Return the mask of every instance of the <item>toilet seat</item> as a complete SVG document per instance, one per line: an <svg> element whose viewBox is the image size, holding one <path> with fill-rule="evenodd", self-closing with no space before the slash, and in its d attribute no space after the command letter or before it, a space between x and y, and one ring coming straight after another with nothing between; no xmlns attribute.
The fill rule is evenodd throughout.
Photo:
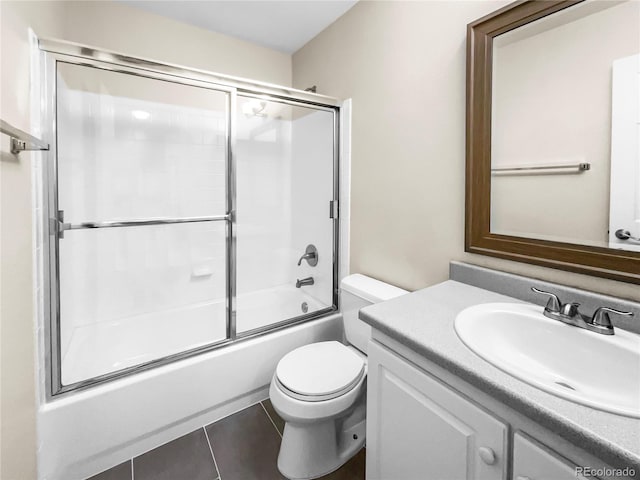
<svg viewBox="0 0 640 480"><path fill-rule="evenodd" d="M290 352L281 359L276 368L275 380L284 393L296 399L309 402L316 402L333 399L342 396L357 386L361 381L366 372L366 364L362 357L346 346L336 341L314 343L300 347Z"/></svg>

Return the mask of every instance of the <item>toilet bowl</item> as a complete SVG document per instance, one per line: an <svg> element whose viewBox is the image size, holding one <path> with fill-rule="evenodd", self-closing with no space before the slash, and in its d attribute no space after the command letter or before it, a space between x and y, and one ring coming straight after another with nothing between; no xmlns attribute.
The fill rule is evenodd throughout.
<svg viewBox="0 0 640 480"><path fill-rule="evenodd" d="M364 446L366 429L366 382L367 370L366 351L372 329L358 318L359 308L402 295L407 291L359 274L346 277L341 283L341 304L347 345L336 341L318 342L300 347L286 354L278 364L270 386L270 397L274 408L286 423L278 458L278 468L283 475L291 480L313 479L323 476L337 469L345 463Z"/></svg>

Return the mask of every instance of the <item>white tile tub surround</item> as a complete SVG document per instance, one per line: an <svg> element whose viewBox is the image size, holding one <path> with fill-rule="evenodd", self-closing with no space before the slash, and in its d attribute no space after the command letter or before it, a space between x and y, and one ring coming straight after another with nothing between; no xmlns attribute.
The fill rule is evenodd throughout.
<svg viewBox="0 0 640 480"><path fill-rule="evenodd" d="M270 315L248 316L246 312L252 310L252 301L246 309L244 303L254 291L259 296L263 291L286 292L285 285L294 286L297 279L313 277L316 284L299 289L314 300L308 303L309 312L332 306L333 254L333 222L329 217L329 202L333 197L333 113L299 106L291 106L276 102L260 102L253 98L239 95L236 119L238 131L236 145L237 173L237 329L239 333L286 319ZM312 268L305 261L298 267L297 262L308 244L315 244L319 253L319 264ZM287 309L293 308L296 316L302 314L299 301L295 300Z"/></svg>
<svg viewBox="0 0 640 480"><path fill-rule="evenodd" d="M141 326L133 328L142 339L144 329L149 340L160 334L158 328L173 329L174 347L178 346L185 324L197 313L220 325L214 327L217 336L194 340L199 344L204 340L220 340L225 338L225 305L224 301L226 289L225 246L226 242L224 222L201 223L68 231L60 242L60 288L62 353L65 358L73 339L80 331L89 332L112 331L117 325L124 328L112 340L126 341L130 322L141 321ZM136 356L141 360L161 357L176 352L174 348L164 354L155 347L148 351L143 348L151 342L140 342ZM65 368L72 364L66 359L63 365L63 377L67 378ZM190 307L209 303L208 308L195 310ZM76 359L82 363L93 361L90 357ZM129 363L133 351L120 362ZM182 351L197 345L183 344ZM154 315L158 317L158 326L150 319ZM106 323L110 327L97 327L101 323ZM95 329L82 328L94 324ZM83 370L92 368L83 365ZM73 374L75 381L81 380Z"/></svg>
<svg viewBox="0 0 640 480"><path fill-rule="evenodd" d="M289 146L291 142L291 122L286 119L246 115L243 108L254 99L238 97L236 146L237 222L236 232L237 242L237 294L242 295L253 291L267 289L294 282L292 265L294 254L291 247L291 155Z"/></svg>
<svg viewBox="0 0 640 480"><path fill-rule="evenodd" d="M59 208L65 211L65 221L72 223L140 218L220 215L226 213L225 136L226 127L224 93L72 65L61 64L58 76L58 106ZM81 328L97 322L108 322L110 327L96 327L94 331L115 331L113 326L130 318L142 319L157 311L160 321L169 329L171 324L162 321L164 310L209 301L214 303L225 295L225 225L221 223L141 227L107 230L83 230L67 232L60 244L61 278L61 350L64 358L75 335L76 343L93 329ZM63 362L63 379L77 381L80 371L103 371L105 366L99 359L96 365L72 367L70 361ZM156 347L136 354L140 360L165 356ZM214 327L216 340L224 338L224 327ZM182 351L200 345L201 341L183 346ZM117 363L128 367L131 355ZM183 326L174 322L177 339ZM103 341L95 340L81 348L86 349ZM153 323L148 323L149 335L153 339ZM209 108L195 108L193 104L203 104ZM141 98L125 96L132 91ZM164 354L176 353L173 347ZM224 318L218 311L214 318Z"/></svg>
<svg viewBox="0 0 640 480"><path fill-rule="evenodd" d="M60 243L60 274L62 379L66 385L225 339L225 231L223 223L197 224L68 231ZM269 103L277 111L268 118L247 116L239 107L238 138L238 276L238 333L325 308L332 304L333 223L328 214L328 202L333 196L333 162L323 161L333 157L333 115L329 112ZM177 216L196 213L202 215L223 213L225 188L224 179L224 113L131 98L68 88L65 79L78 83L78 66L66 66L73 74L59 75L60 109L59 114L60 208L65 210L65 222L152 217L167 211ZM320 261L316 267L295 264L309 242L318 246ZM317 284L301 289L303 300L288 287L304 276L313 276ZM267 311L255 316L255 301L271 294L283 295L270 301ZM116 91L123 80L113 81L114 72L105 73ZM307 303L307 313L300 305Z"/></svg>
<svg viewBox="0 0 640 480"><path fill-rule="evenodd" d="M294 276L299 279L313 277L315 282L313 286L301 287L316 297L326 306L332 305L333 259L333 220L329 218L329 203L333 198L333 166L331 161L334 149L333 130L333 115L329 112L306 109L303 113L292 121L292 180L291 185L293 202L291 206L292 222L292 245L294 252ZM312 268L305 260L299 267L296 263L309 244L315 245L318 251L318 264Z"/></svg>
<svg viewBox="0 0 640 480"><path fill-rule="evenodd" d="M66 87L65 78L79 82L76 78L85 76L76 69L91 70L84 67L64 65L65 75L58 74L58 119L59 207L65 211L65 221L72 223L157 217L186 217L224 214L226 210L225 137L226 126L225 93L184 86L166 88L167 82L136 78L126 78L132 89L154 88L172 95L195 96L209 109L104 93L95 93ZM95 82L106 82L113 90L125 81L119 77L132 77L112 72L103 72Z"/></svg>

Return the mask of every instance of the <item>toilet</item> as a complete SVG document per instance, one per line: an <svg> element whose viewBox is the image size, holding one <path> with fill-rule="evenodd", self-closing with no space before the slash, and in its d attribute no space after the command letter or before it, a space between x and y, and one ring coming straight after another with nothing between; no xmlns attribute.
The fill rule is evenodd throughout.
<svg viewBox="0 0 640 480"><path fill-rule="evenodd" d="M365 419L366 407L367 348L372 328L357 318L360 308L403 295L407 291L360 274L354 274L343 279L341 283L341 306L347 345L336 341L318 342L300 347L288 353L279 361L270 386L270 398L274 408L286 423L278 458L278 469L288 479L314 479L328 474L344 464L364 446L366 427Z"/></svg>

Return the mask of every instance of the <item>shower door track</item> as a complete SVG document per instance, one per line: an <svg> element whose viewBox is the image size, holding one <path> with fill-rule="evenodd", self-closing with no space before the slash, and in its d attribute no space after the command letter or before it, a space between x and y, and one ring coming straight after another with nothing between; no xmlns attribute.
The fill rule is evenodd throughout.
<svg viewBox="0 0 640 480"><path fill-rule="evenodd" d="M334 120L333 171L333 202L339 199L339 121L340 101L334 98L285 87L278 86L130 56L64 41L39 39L44 79L43 86L42 116L46 138L55 139L45 157L44 178L43 213L51 220L44 222L43 249L45 256L43 264L43 284L45 316L44 334L46 398L48 398L98 385L272 332L334 313L338 310L338 262L339 228L338 218L333 218L333 265L332 305L312 313L294 317L238 334L236 328L236 195L235 118L237 94L290 105L297 105L332 112ZM225 92L228 96L227 108L226 161L227 191L226 195L227 213L223 215L175 218L150 218L94 222L64 223L64 213L58 210L56 87L56 66L58 62L67 63ZM62 370L60 340L60 300L59 243L66 230L138 227L142 226L219 221L226 222L226 266L227 276L226 299L226 338L218 341L66 385L62 385Z"/></svg>

